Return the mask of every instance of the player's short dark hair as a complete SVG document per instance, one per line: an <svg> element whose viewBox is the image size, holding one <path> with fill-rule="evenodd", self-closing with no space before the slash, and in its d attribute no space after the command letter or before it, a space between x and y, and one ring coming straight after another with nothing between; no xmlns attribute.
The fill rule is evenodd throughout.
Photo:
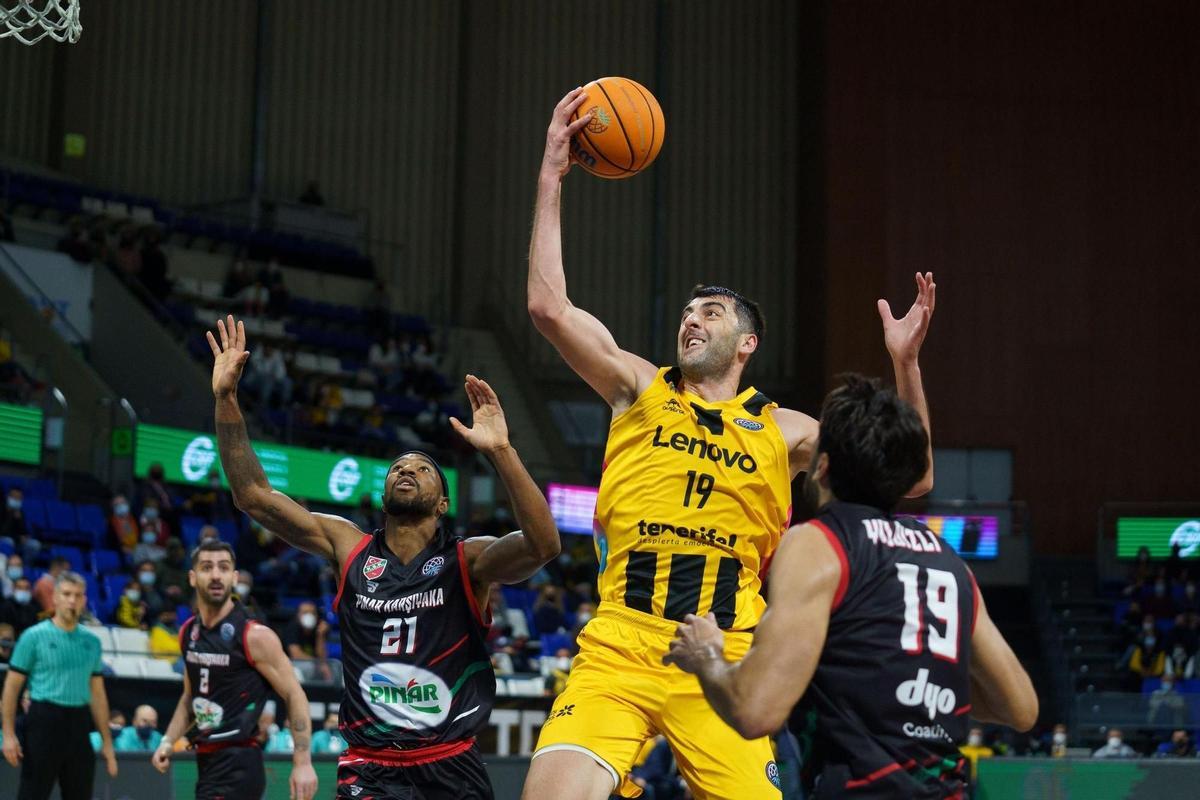
<svg viewBox="0 0 1200 800"><path fill-rule="evenodd" d="M830 488L837 499L890 511L925 473L928 466L928 436L916 410L877 380L854 374L842 376L844 385L832 391L827 397L822 408L817 451L828 454Z"/></svg>
<svg viewBox="0 0 1200 800"><path fill-rule="evenodd" d="M733 290L723 286L698 284L693 287L691 298L695 299L703 297L720 296L730 297L734 302L737 318L742 331L748 333L753 333L761 342L765 333L765 318L758 304Z"/></svg>
<svg viewBox="0 0 1200 800"><path fill-rule="evenodd" d="M197 565L201 552L215 552L222 551L228 554L236 570L236 557L233 548L229 543L216 539L208 539L197 545L192 551L190 559L193 568Z"/></svg>

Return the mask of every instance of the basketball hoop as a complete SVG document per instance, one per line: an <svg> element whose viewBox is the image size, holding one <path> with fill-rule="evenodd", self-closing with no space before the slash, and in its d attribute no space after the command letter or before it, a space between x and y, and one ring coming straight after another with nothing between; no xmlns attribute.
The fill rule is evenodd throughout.
<svg viewBox="0 0 1200 800"><path fill-rule="evenodd" d="M74 43L78 41L81 31L79 0L10 0L0 0L0 39L12 36L24 45L33 45L47 36L58 42Z"/></svg>

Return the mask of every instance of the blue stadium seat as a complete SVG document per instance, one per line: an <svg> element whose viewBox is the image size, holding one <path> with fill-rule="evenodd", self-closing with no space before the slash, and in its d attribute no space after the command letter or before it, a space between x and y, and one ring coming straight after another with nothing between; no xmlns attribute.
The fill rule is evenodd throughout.
<svg viewBox="0 0 1200 800"><path fill-rule="evenodd" d="M119 599L126 585L131 580L128 574L119 573L104 575L103 582L105 589L105 597L115 605Z"/></svg>
<svg viewBox="0 0 1200 800"><path fill-rule="evenodd" d="M559 648L571 648L571 638L568 634L554 633L543 633L540 638L542 655L553 655Z"/></svg>
<svg viewBox="0 0 1200 800"><path fill-rule="evenodd" d="M72 570L81 573L85 572L82 552L79 548L65 545L53 545L49 547L49 554L51 558L66 558L70 563Z"/></svg>
<svg viewBox="0 0 1200 800"><path fill-rule="evenodd" d="M26 482L24 489L25 496L44 500L57 498L57 490L54 481L47 479L34 479Z"/></svg>
<svg viewBox="0 0 1200 800"><path fill-rule="evenodd" d="M93 573L99 575L105 575L123 570L123 565L121 555L118 551L107 549L96 549L92 551Z"/></svg>
<svg viewBox="0 0 1200 800"><path fill-rule="evenodd" d="M44 501L38 498L32 498L27 496L24 500L22 508L23 513L29 526L39 533L46 531L48 527L47 515Z"/></svg>
<svg viewBox="0 0 1200 800"><path fill-rule="evenodd" d="M181 538L186 549L190 551L197 544L199 536L200 529L206 524L203 518L196 516L186 515L181 518Z"/></svg>
<svg viewBox="0 0 1200 800"><path fill-rule="evenodd" d="M12 555L14 551L14 546L7 541L0 541L0 553L4 554L6 557Z"/></svg>
<svg viewBox="0 0 1200 800"><path fill-rule="evenodd" d="M74 508L72 504L56 500L47 500L45 504L49 530L61 533L75 533L78 527Z"/></svg>
<svg viewBox="0 0 1200 800"><path fill-rule="evenodd" d="M214 525L220 533L220 539L232 545L236 545L239 535L239 530L237 522L233 520L217 520Z"/></svg>
<svg viewBox="0 0 1200 800"><path fill-rule="evenodd" d="M333 659L340 659L342 654L342 650L340 642L328 642L326 645L326 653L328 658Z"/></svg>
<svg viewBox="0 0 1200 800"><path fill-rule="evenodd" d="M82 532L89 534L95 546L100 544L107 532L107 523L102 508L95 504L81 504L76 506L78 529Z"/></svg>

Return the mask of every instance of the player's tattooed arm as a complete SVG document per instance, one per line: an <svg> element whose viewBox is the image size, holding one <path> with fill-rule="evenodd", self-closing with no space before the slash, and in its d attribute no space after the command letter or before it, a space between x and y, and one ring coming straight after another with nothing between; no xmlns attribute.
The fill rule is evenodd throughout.
<svg viewBox="0 0 1200 800"><path fill-rule="evenodd" d="M465 387L472 409L472 427L468 428L454 417L450 424L467 441L490 459L506 488L519 529L503 537L477 537L465 542L464 552L472 578L481 600L485 602L489 584L493 582L511 583L526 579L559 554L561 546L557 527L544 497L509 441L507 423L496 394L486 382L468 374Z"/></svg>
<svg viewBox="0 0 1200 800"><path fill-rule="evenodd" d="M295 676L292 665L284 653L279 637L269 628L260 624L252 624L247 634L248 651L256 669L260 672L277 694L284 700L287 707L289 724L294 743L293 758L293 768L290 779L291 797L295 800L310 800L315 794L317 787L317 778L311 763L311 724L307 697Z"/></svg>
<svg viewBox="0 0 1200 800"><path fill-rule="evenodd" d="M216 402L215 419L219 455L236 506L265 528L279 536L293 546L341 565L343 559L363 535L353 524L341 517L312 513L285 495L272 488L257 456L253 450L237 398L237 384L251 352L247 350L244 324L229 315L227 320L217 320L219 339L208 331L207 338L214 357L212 385Z"/></svg>

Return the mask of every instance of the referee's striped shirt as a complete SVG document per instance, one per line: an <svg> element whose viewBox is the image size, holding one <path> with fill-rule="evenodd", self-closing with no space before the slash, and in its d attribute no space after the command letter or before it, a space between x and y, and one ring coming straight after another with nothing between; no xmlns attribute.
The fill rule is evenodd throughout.
<svg viewBox="0 0 1200 800"><path fill-rule="evenodd" d="M70 632L64 631L49 618L25 630L18 639L10 659L9 668L27 676L31 700L65 706L87 706L91 700L90 681L92 676L102 674L101 646L99 639L82 625L78 625Z"/></svg>

